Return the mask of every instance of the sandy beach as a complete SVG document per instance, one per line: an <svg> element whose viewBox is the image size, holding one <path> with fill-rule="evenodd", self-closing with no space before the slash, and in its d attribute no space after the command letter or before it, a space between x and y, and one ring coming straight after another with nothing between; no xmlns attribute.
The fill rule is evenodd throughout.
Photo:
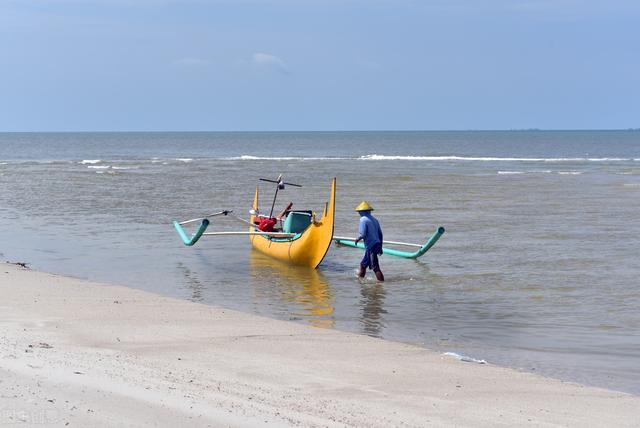
<svg viewBox="0 0 640 428"><path fill-rule="evenodd" d="M228 310L165 297L115 285L101 284L29 270L15 265L3 264L0 273L1 306L0 317L0 424L72 426L357 426L361 427L418 426L640 426L640 397L573 384L486 364L469 363L411 345L269 319Z"/></svg>

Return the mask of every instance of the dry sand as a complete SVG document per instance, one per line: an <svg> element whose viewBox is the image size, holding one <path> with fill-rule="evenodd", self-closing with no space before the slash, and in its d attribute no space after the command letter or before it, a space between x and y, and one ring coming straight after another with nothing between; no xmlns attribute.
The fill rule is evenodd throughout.
<svg viewBox="0 0 640 428"><path fill-rule="evenodd" d="M27 270L17 266L1 264L0 277L0 424L75 426L85 427L114 426L347 426L370 427L411 426L567 426L579 427L640 426L640 397L568 383L490 365L466 363L419 347L352 334L310 327L164 297L124 287L96 283Z"/></svg>

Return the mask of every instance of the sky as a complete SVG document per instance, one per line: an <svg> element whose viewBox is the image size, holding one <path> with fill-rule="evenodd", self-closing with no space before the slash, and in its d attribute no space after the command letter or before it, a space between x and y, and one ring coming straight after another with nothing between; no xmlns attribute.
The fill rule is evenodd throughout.
<svg viewBox="0 0 640 428"><path fill-rule="evenodd" d="M552 129L623 129L640 127L640 1L634 0L129 0L0 0L0 131L222 131Z"/></svg>

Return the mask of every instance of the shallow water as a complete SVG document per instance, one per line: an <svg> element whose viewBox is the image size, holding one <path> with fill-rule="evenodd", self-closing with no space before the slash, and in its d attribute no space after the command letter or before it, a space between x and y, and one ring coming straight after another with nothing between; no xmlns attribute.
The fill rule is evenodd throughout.
<svg viewBox="0 0 640 428"><path fill-rule="evenodd" d="M640 257L640 132L595 132L221 133L37 134L0 134L0 250L4 259L30 262L34 268L102 281L121 283L173 296L278 318L420 344L443 352L451 351L496 363L579 382L640 393ZM370 279L361 285L353 274L362 254L357 250L333 247L318 271L289 267L250 250L248 238L205 238L192 248L183 247L170 222L228 208L245 218L259 177L274 177L281 173L304 188L286 188L276 206L294 201L296 207L320 210L328 197L330 177L338 176L336 235L355 235L358 219L352 208L363 198L373 203L387 239L420 242L442 224L448 231L428 254L416 261L385 256L380 260L388 281L381 285ZM242 222L215 217L216 230L245 230Z"/></svg>

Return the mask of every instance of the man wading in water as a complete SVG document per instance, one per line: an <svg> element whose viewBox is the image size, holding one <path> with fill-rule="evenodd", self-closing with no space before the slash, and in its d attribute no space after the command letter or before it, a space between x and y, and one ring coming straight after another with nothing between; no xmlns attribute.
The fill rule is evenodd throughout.
<svg viewBox="0 0 640 428"><path fill-rule="evenodd" d="M379 222L370 212L374 210L366 201L362 201L355 209L361 216L359 226L359 236L355 241L356 245L360 240L364 240L365 250L365 254L361 262L358 277L365 278L366 269L369 268L374 272L378 281L383 282L384 276L379 267L378 255L383 253L382 249L383 235Z"/></svg>

